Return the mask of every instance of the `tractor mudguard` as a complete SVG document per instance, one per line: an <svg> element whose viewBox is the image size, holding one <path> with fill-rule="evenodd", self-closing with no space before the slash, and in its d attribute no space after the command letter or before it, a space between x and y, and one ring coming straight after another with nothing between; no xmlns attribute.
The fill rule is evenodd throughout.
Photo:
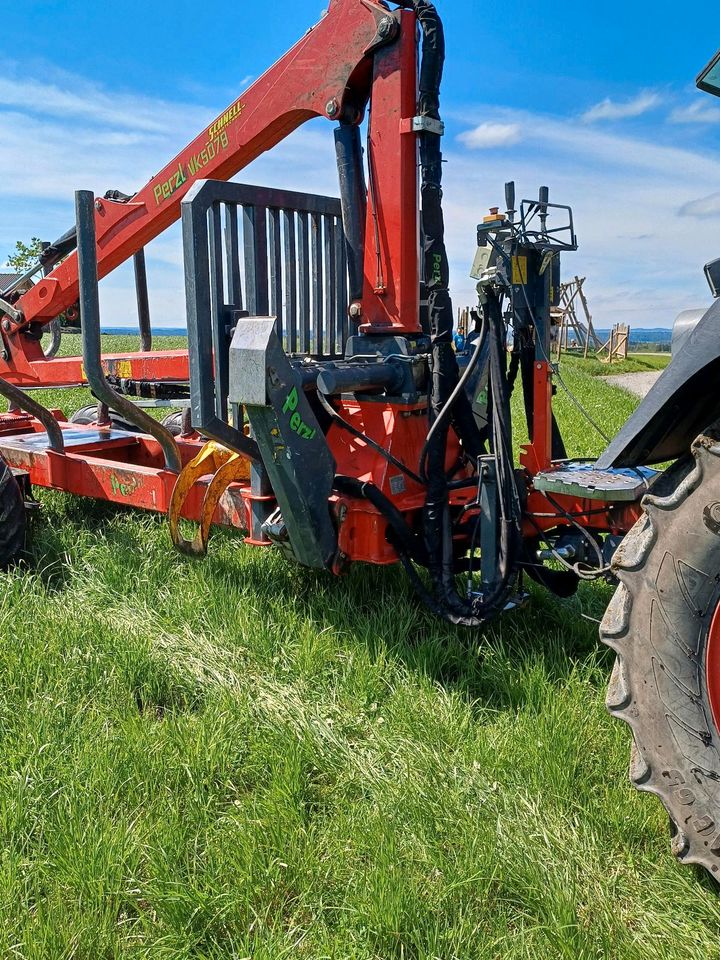
<svg viewBox="0 0 720 960"><path fill-rule="evenodd" d="M720 418L720 300L716 300L689 335L682 347L637 409L597 461L598 468L631 467L656 464L676 459L688 453L695 438Z"/></svg>

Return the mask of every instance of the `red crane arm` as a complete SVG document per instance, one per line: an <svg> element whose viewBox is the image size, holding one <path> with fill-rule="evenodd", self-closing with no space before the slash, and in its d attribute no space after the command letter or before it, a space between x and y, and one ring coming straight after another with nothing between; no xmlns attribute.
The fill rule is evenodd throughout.
<svg viewBox="0 0 720 960"><path fill-rule="evenodd" d="M415 47L415 18L410 13L394 14L384 4L366 0L332 0L327 14L304 37L128 202L100 199L96 203L96 220L99 276L104 277L179 218L182 198L196 179L228 179L312 117L321 116L355 122L360 120L373 84L374 52L401 33L407 34L412 16L412 46ZM76 302L78 294L77 259L74 253L20 298L14 307L22 314L7 339L13 355L17 355L17 336L31 323L47 323ZM404 80L403 117L411 117L414 110L416 75ZM403 67L402 54L396 53L392 72ZM406 183L416 209L417 185ZM394 123L399 123L400 102L394 103ZM385 149L399 147L400 137L395 144L386 143ZM397 29L404 20L406 29ZM400 135L396 125L393 134ZM387 87L387 75L382 82Z"/></svg>

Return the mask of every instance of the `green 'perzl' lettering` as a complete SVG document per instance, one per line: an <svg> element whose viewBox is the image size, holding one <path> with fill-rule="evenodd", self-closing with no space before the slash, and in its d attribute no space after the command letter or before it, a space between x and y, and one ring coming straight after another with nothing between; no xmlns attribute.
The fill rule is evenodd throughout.
<svg viewBox="0 0 720 960"><path fill-rule="evenodd" d="M288 395L283 409L283 413L295 412L297 409L299 401L299 395L296 387L294 387Z"/></svg>

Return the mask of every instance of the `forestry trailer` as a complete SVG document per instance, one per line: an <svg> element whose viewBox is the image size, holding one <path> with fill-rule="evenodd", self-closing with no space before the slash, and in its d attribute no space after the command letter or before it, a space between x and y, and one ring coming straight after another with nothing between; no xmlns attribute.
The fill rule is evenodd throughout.
<svg viewBox="0 0 720 960"><path fill-rule="evenodd" d="M445 50L441 19L429 0L332 0L322 20L143 188L133 195L76 193L76 227L45 249L36 265L0 294L0 391L9 407L0 417L0 559L11 564L24 548L26 498L34 485L167 514L172 541L187 553L204 554L212 525L234 526L250 545L279 550L292 562L342 575L354 564L403 565L418 599L439 618L475 631L526 602L526 578L565 598L585 579L614 576L619 585L601 626L602 639L618 653L607 704L634 732L631 777L638 789L658 794L671 818L675 856L720 874L720 299L698 321L652 391L596 463L570 460L551 408L558 371L551 361L552 309L558 305L561 254L577 247L571 208L551 203L547 188L517 204L513 184L506 185L506 213L495 210L479 224L475 265L479 302L463 352L456 351L442 208L440 88ZM228 180L314 116L333 122L340 199L240 185ZM151 352L143 247L180 217L182 221L189 349ZM101 356L98 281L131 256L135 262L143 352ZM98 405L68 420L34 400L33 389L89 385ZM58 317L63 313L81 324L83 357L58 356ZM530 443L513 450L510 396L521 389ZM184 408L183 414L162 423L144 410L150 402ZM720 96L719 58L699 78L701 88ZM705 268L715 295L720 294L720 261ZM193 541L184 540L180 519L198 523Z"/></svg>

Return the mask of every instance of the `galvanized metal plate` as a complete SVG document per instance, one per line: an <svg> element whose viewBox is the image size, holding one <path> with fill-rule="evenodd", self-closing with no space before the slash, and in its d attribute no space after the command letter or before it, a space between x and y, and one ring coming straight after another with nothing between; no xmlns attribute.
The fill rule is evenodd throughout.
<svg viewBox="0 0 720 960"><path fill-rule="evenodd" d="M658 472L645 467L625 469L599 469L594 464L584 463L567 463L556 469L541 472L534 477L533 483L536 490L543 492L573 496L585 499L612 502L631 502L640 499L649 489Z"/></svg>

